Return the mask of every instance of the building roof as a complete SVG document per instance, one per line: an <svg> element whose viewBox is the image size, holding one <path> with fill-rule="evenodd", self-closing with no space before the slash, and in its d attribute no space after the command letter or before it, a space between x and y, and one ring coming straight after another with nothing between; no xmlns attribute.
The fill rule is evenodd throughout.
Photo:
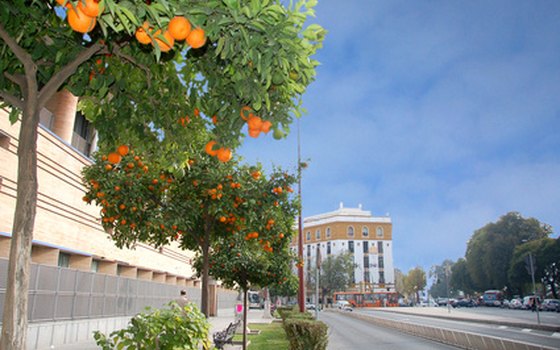
<svg viewBox="0 0 560 350"><path fill-rule="evenodd" d="M388 215L384 216L373 216L371 212L363 210L361 204L356 208L345 208L341 201L339 208L334 211L316 215L305 218L303 223L305 227L320 225L335 222L350 222L373 223L391 223L391 219Z"/></svg>

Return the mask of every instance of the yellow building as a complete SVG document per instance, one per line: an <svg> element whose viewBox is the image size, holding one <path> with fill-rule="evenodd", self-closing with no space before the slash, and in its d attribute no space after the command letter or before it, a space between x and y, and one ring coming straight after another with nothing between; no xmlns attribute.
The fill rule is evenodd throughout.
<svg viewBox="0 0 560 350"><path fill-rule="evenodd" d="M308 280L311 267L315 266L318 250L322 261L330 256L348 252L352 253L355 265L352 289L360 291L385 292L395 292L392 240L392 219L388 216L373 216L370 211L362 210L361 204L358 208L345 208L341 202L338 210L305 218L303 222L303 248L304 266L306 273L306 280ZM297 248L297 239L293 245Z"/></svg>

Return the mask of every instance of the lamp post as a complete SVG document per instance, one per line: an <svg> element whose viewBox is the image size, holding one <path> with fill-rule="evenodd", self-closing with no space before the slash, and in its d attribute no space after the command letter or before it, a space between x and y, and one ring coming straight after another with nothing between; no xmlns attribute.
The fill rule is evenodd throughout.
<svg viewBox="0 0 560 350"><path fill-rule="evenodd" d="M533 289L534 301L533 301L537 316L537 321L540 326L540 319L539 310L538 306L537 301L536 287L534 273L535 275L534 266L534 259L530 250L528 256L529 260L529 264L530 272L532 280Z"/></svg>

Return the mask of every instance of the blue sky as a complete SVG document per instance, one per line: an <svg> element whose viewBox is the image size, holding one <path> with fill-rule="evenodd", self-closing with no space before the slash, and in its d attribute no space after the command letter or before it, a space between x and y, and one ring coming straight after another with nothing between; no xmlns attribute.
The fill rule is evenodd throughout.
<svg viewBox="0 0 560 350"><path fill-rule="evenodd" d="M405 272L416 266L427 268L448 258L455 260L464 255L467 241L475 230L513 210L553 226L557 238L560 219L560 1L345 1L323 0L318 3L315 20L329 31L322 50L314 57L321 62L316 80L304 95L304 105L309 111L300 121L302 158L311 161L302 178L304 217L335 210L342 201L348 208L360 205L376 214L392 216L395 266ZM240 154L251 162L260 161L266 166L295 167L297 158L296 124L287 140L276 141L270 135L256 139L247 138Z"/></svg>

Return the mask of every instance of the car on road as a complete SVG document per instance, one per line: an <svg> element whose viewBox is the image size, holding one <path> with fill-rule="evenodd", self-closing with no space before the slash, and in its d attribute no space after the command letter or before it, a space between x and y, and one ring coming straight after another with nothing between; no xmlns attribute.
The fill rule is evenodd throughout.
<svg viewBox="0 0 560 350"><path fill-rule="evenodd" d="M310 303L306 303L305 306L307 310L315 310L316 308L315 304Z"/></svg>
<svg viewBox="0 0 560 350"><path fill-rule="evenodd" d="M438 306L447 306L447 305L449 301L449 299L448 298L440 297L436 299L436 304L437 302Z"/></svg>
<svg viewBox="0 0 560 350"><path fill-rule="evenodd" d="M476 304L473 300L469 299L457 299L452 302L452 306L455 308L462 307L472 307L476 306Z"/></svg>
<svg viewBox="0 0 560 350"><path fill-rule="evenodd" d="M523 303L522 299L518 298L513 298L507 304L509 309L522 309L523 305Z"/></svg>
<svg viewBox="0 0 560 350"><path fill-rule="evenodd" d="M560 308L560 300L558 299L544 299L540 307L540 310L545 311L558 311Z"/></svg>
<svg viewBox="0 0 560 350"><path fill-rule="evenodd" d="M345 300L339 300L338 302L337 300L336 307L339 309L347 311L353 311L353 310L352 306L350 302Z"/></svg>

